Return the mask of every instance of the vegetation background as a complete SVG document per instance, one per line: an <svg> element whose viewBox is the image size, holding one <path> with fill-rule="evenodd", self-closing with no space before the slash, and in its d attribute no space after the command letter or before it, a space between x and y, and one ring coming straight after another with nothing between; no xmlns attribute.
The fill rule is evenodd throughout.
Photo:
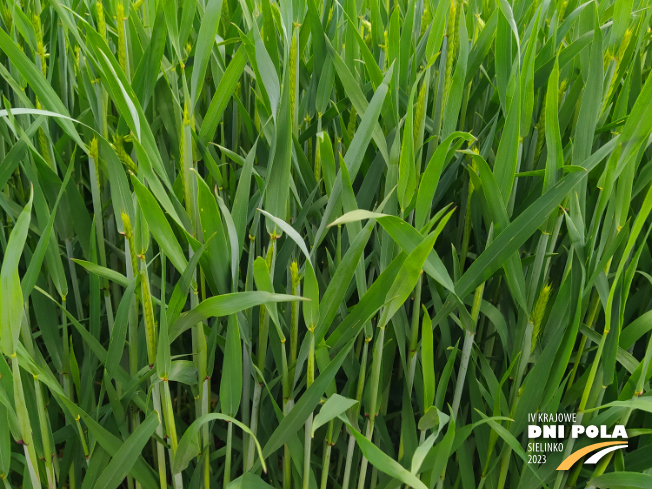
<svg viewBox="0 0 652 489"><path fill-rule="evenodd" d="M327 488L652 488L650 377L652 373L652 264L649 240L652 203L652 99L650 5L648 0L265 0L2 0L0 10L0 203L2 264L0 274L0 476L5 488ZM545 464L527 463L527 413L577 412L582 424L627 425L630 447L607 455L597 466L578 464L566 473L554 470L563 457L594 439L567 440L564 453L549 453Z"/></svg>

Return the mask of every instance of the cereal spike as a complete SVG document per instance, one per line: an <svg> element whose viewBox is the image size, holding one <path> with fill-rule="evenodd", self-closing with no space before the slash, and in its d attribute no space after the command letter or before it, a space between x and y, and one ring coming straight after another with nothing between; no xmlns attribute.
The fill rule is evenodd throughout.
<svg viewBox="0 0 652 489"><path fill-rule="evenodd" d="M426 110L427 80L424 80L419 91L417 103L416 113L414 123L414 134L415 150L417 150L416 145L418 142L417 140L421 131L423 125L425 121Z"/></svg>
<svg viewBox="0 0 652 489"><path fill-rule="evenodd" d="M99 150L97 138L94 137L91 141L89 147L89 158L91 158L95 167L97 183L98 191L101 189L100 181L99 160Z"/></svg>
<svg viewBox="0 0 652 489"><path fill-rule="evenodd" d="M121 214L124 230L124 235L127 240L128 250L130 256L132 272L135 278L138 273L138 265L137 258L135 250L135 244L133 232L129 216L124 211Z"/></svg>
<svg viewBox="0 0 652 489"><path fill-rule="evenodd" d="M533 328L531 344L531 353L535 348L541 332L541 326L551 292L552 288L551 284L546 284L541 290L539 296L532 312L531 321L533 325Z"/></svg>
<svg viewBox="0 0 652 489"><path fill-rule="evenodd" d="M124 148L124 136L115 135L114 138L114 142L113 147L118 157L123 164L129 170L134 174L138 174L138 170L135 164Z"/></svg>
<svg viewBox="0 0 652 489"><path fill-rule="evenodd" d="M126 51L126 38L125 25L124 23L126 19L125 14L124 8L120 0L117 5L117 15L116 15L118 39L118 57L119 63L126 76L129 77L128 71Z"/></svg>
<svg viewBox="0 0 652 489"><path fill-rule="evenodd" d="M103 6L102 0L97 0L96 3L97 21L98 31L101 37L106 41L107 39L107 32L105 16Z"/></svg>
<svg viewBox="0 0 652 489"><path fill-rule="evenodd" d="M445 91L447 94L452 75L452 66L453 68L457 32L458 28L457 21L457 11L456 0L452 0L450 6L449 14L447 24L447 49L445 73Z"/></svg>

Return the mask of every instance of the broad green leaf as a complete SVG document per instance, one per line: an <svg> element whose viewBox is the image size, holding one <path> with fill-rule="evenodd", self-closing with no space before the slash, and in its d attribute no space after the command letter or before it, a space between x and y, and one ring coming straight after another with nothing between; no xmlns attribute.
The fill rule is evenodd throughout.
<svg viewBox="0 0 652 489"><path fill-rule="evenodd" d="M455 289L459 297L464 297L470 293L481 283L485 281L502 266L510 255L516 252L519 248L538 228L573 188L586 177L586 173L574 172L561 179L558 184L543 195L512 221L499 236L497 236L479 257L473 263L455 285ZM617 141L612 140L597 151L581 165L589 171L594 167L612 151Z"/></svg>
<svg viewBox="0 0 652 489"><path fill-rule="evenodd" d="M171 329L170 334L170 340L173 341L182 333L194 325L202 321L211 317L221 317L230 315L262 304L300 300L305 300L304 298L290 295L276 294L260 291L254 292L243 292L226 294L209 298L203 301L197 306L191 310L180 315L176 322L170 325Z"/></svg>
<svg viewBox="0 0 652 489"><path fill-rule="evenodd" d="M231 314L228 319L224 358L222 371L228 373L222 376L220 386L221 408L225 415L232 416L236 416L239 407L242 394L242 349L237 314Z"/></svg>
<svg viewBox="0 0 652 489"><path fill-rule="evenodd" d="M518 164L519 143L521 100L518 82L513 82L514 91L511 95L511 103L508 107L502 134L496 155L496 159L493 170L497 185L502 197L503 202L508 203L511 196Z"/></svg>
<svg viewBox="0 0 652 489"><path fill-rule="evenodd" d="M430 214L432 203L442 172L452 156L448 155L451 145L456 139L461 138L468 142L475 139L471 134L460 132L453 132L445 138L437 148L430 159L420 180L416 202L415 213L415 226L418 230L424 225Z"/></svg>
<svg viewBox="0 0 652 489"><path fill-rule="evenodd" d="M29 201L20 214L9 237L4 254L0 271L0 329L2 352L8 356L14 356L15 354L24 313L23 306L23 297L18 268L30 225L33 193L30 193Z"/></svg>
<svg viewBox="0 0 652 489"><path fill-rule="evenodd" d="M351 431L362 452L372 465L381 471L399 480L408 486L420 489L427 489L427 486L414 475L382 451L375 445L355 429L350 426Z"/></svg>
<svg viewBox="0 0 652 489"><path fill-rule="evenodd" d="M647 474L620 471L601 475L590 480L588 484L594 487L602 489L616 489L649 488L652 484L652 476Z"/></svg>
<svg viewBox="0 0 652 489"><path fill-rule="evenodd" d="M287 214L288 200L290 192L292 148L292 126L290 116L290 100L289 81L286 77L280 101L280 106L276 120L273 145L273 150L270 154L270 159L268 164L267 183L265 198L265 209L273 215L283 217ZM277 227L270 222L266 220L268 233L272 234L277 232ZM272 107L273 114L276 114L276 107ZM272 76L276 78L275 72Z"/></svg>
<svg viewBox="0 0 652 489"><path fill-rule="evenodd" d="M150 191L134 177L132 175L132 183L141 208L144 214L150 229L154 237L177 270L181 272L186 268L187 262L180 245L158 203L155 199Z"/></svg>
<svg viewBox="0 0 652 489"><path fill-rule="evenodd" d="M227 67L222 77L204 117L199 134L199 139L203 144L207 144L213 137L224 112L240 78L246 66L247 56L244 46L241 46L236 52Z"/></svg>
<svg viewBox="0 0 652 489"><path fill-rule="evenodd" d="M415 247L413 251L409 253L403 265L396 277L391 287L387 293L386 300L389 304L384 309L379 320L380 325L385 326L407 299L410 293L414 288L421 273L424 265L434 245L437 235L436 231L423 238L420 244Z"/></svg>
<svg viewBox="0 0 652 489"><path fill-rule="evenodd" d="M423 372L423 380L424 384L423 391L423 406L426 411L433 405L435 398L435 384L434 349L433 329L432 322L425 306L423 307L422 332L421 361Z"/></svg>
<svg viewBox="0 0 652 489"><path fill-rule="evenodd" d="M44 108L52 112L68 117L70 117L68 112L56 92L39 71L35 65L31 62L3 29L0 32L0 48L7 56L25 78L38 97L40 102ZM55 119L64 131L86 152L86 147L73 124L67 119L62 117Z"/></svg>
<svg viewBox="0 0 652 489"><path fill-rule="evenodd" d="M312 424L312 430L311 434L314 439L315 430L344 413L353 406L358 403L358 401L341 396L338 394L332 394L321 408L318 414L314 418Z"/></svg>
<svg viewBox="0 0 652 489"><path fill-rule="evenodd" d="M273 432L263 450L263 457L267 457L273 453L285 443L292 434L302 427L318 403L326 388L334 378L352 347L354 343L350 343L340 351L330 362L327 368L317 376L311 386L306 389L288 415L284 418Z"/></svg>
<svg viewBox="0 0 652 489"><path fill-rule="evenodd" d="M242 429L246 433L254 440L263 469L266 467L260 445L255 436L246 425L231 417L218 413L212 413L200 417L193 422L185 431L181 439L172 463L171 469L173 474L179 473L186 468L192 459L199 455L200 451L200 447L198 443L198 437L200 430L204 424L212 421L219 420L230 422Z"/></svg>
<svg viewBox="0 0 652 489"><path fill-rule="evenodd" d="M258 476L250 472L245 472L243 475L232 481L228 484L227 489L269 489L273 487L266 483Z"/></svg>
<svg viewBox="0 0 652 489"><path fill-rule="evenodd" d="M148 415L145 419L134 431L115 454L96 482L95 487L103 489L113 489L119 487L124 480L153 434L157 426L160 424L159 414L155 411Z"/></svg>
<svg viewBox="0 0 652 489"><path fill-rule="evenodd" d="M404 123L402 145L400 156L399 165L398 188L397 193L399 204L402 212L406 209L412 199L416 188L417 170L415 166L415 153L413 133L414 129L413 114L414 97L418 86L418 78L417 81L413 84L408 101L406 118Z"/></svg>
<svg viewBox="0 0 652 489"><path fill-rule="evenodd" d="M450 417L433 406L426 414L427 415L430 413L436 414L437 418L437 424L436 422L437 429L423 441L415 451L412 459L410 472L416 475L421 467L426 457L443 428L448 424Z"/></svg>
<svg viewBox="0 0 652 489"><path fill-rule="evenodd" d="M78 259L73 259L73 261L84 268L90 272L102 277L106 278L126 288L130 283L129 279L121 273L99 265L93 263Z"/></svg>
<svg viewBox="0 0 652 489"><path fill-rule="evenodd" d="M191 110L193 111L198 98L201 93L205 74L213 47L215 43L215 37L219 25L222 8L222 0L211 0L206 4L203 18L202 18L195 47L195 54L194 65L191 78L190 94L191 98Z"/></svg>
<svg viewBox="0 0 652 489"><path fill-rule="evenodd" d="M210 239L208 246L206 255L211 266L211 271L220 293L226 293L230 290L228 286L230 271L228 265L228 261L224 258L229 256L229 250L227 246L225 231L222 222L217 202L205 181L197 174L198 200L198 208L204 243Z"/></svg>

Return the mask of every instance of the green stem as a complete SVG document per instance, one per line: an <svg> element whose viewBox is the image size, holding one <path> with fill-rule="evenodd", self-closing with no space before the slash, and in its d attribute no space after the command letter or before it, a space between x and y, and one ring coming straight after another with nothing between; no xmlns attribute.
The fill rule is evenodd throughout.
<svg viewBox="0 0 652 489"><path fill-rule="evenodd" d="M308 489L310 480L311 438L313 416L312 412L305 423L304 446L304 457L303 480L302 489ZM315 361L315 344L314 329L311 328L308 333L309 337L309 350L307 370L307 387L309 388L314 381Z"/></svg>
<svg viewBox="0 0 652 489"><path fill-rule="evenodd" d="M156 451L160 485L161 489L167 489L167 474L165 456L165 447L160 442L156 441ZM161 413L162 411L161 401L160 382L156 381L152 377L152 397L154 408L157 413ZM164 437L163 426L159 418L159 423L156 429L157 436L162 439Z"/></svg>
<svg viewBox="0 0 652 489"><path fill-rule="evenodd" d="M321 489L327 489L328 485L328 478L330 463L332 447L333 427L334 423L332 419L329 423L327 437L325 443L322 471L321 484Z"/></svg>
<svg viewBox="0 0 652 489"><path fill-rule="evenodd" d="M50 440L51 432L48 419L47 408L44 399L41 384L35 375L34 381L40 429L42 441L43 453L48 483L48 488L52 489L56 487L55 475L53 465L53 460L54 454L51 449Z"/></svg>
<svg viewBox="0 0 652 489"><path fill-rule="evenodd" d="M226 449L224 467L224 472L223 487L227 487L231 479L231 465L232 449L233 423L229 422L227 424L227 432Z"/></svg>
<svg viewBox="0 0 652 489"><path fill-rule="evenodd" d="M367 427L365 436L370 442L372 437L375 423L375 417L377 413L377 409L378 391L380 382L380 378L385 332L385 325L378 327L379 331L374 350L372 364L372 368L370 380L370 397ZM358 483L358 489L364 489L368 462L367 457L362 457Z"/></svg>

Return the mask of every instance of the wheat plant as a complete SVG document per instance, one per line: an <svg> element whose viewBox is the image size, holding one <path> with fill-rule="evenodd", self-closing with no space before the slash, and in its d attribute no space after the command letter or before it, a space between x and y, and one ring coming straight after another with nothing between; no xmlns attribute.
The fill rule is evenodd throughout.
<svg viewBox="0 0 652 489"><path fill-rule="evenodd" d="M0 351L0 478L5 488L144 488L423 489L652 488L652 252L649 239L652 222L652 68L650 0L57 0L0 0ZM576 412L580 424L627 426L629 446L591 464L555 471L562 459L591 440L567 440L563 453L549 453L547 463L529 463L527 428L530 413Z"/></svg>

